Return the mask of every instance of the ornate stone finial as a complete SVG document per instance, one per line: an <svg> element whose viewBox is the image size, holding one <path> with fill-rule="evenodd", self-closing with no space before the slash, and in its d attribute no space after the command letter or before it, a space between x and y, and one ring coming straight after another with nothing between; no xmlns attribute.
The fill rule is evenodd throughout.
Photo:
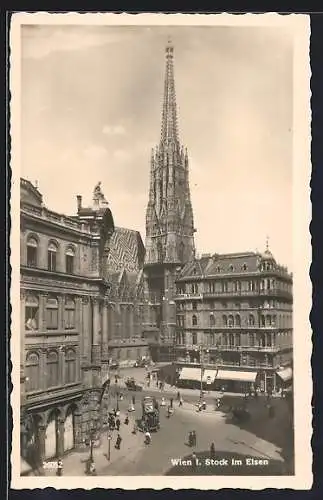
<svg viewBox="0 0 323 500"><path fill-rule="evenodd" d="M93 201L95 206L101 205L106 205L108 204L107 200L106 200L101 188L101 181L99 181L95 187L93 193Z"/></svg>
<svg viewBox="0 0 323 500"><path fill-rule="evenodd" d="M267 234L266 239L266 252L270 251L269 250L269 237Z"/></svg>

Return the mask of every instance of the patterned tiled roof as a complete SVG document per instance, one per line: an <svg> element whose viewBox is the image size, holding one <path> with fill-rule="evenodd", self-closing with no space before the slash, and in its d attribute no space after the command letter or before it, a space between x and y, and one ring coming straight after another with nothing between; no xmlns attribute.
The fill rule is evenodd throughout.
<svg viewBox="0 0 323 500"><path fill-rule="evenodd" d="M131 229L116 227L114 232L112 235L110 243L110 251L108 257L108 268L112 271L120 271L124 269L131 273L137 273L142 268L145 254L145 249L139 232Z"/></svg>
<svg viewBox="0 0 323 500"><path fill-rule="evenodd" d="M216 254L212 256L206 256L186 264L181 273L181 277L184 278L190 276L207 276L236 273L247 272L254 272L258 271L261 258L260 253L250 252L241 253L223 254L222 255Z"/></svg>

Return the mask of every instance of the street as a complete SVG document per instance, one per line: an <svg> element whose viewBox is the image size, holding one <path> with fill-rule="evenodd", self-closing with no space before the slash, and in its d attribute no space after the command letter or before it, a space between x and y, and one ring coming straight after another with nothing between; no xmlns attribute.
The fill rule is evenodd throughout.
<svg viewBox="0 0 323 500"><path fill-rule="evenodd" d="M112 384L110 403L111 410L116 407L117 402L113 392L121 392L125 395L119 403L121 424L120 431L122 441L120 450L115 449L117 430L113 431L110 446L110 460L108 460L108 443L106 431L102 436L101 447L93 449L97 475L103 476L109 475L190 475L195 474L275 475L291 473L284 463L282 449L252 430L252 422L247 430L229 421L226 413L214 410L214 396L206 395L207 409L201 412L196 412L196 405L199 395L198 390L185 393L183 406L179 407L176 397L177 390L172 389L169 397L168 391L156 391L146 388L140 392L125 391L121 385ZM135 421L141 418L141 399L148 394L154 395L160 403L165 397L166 407L160 407L160 430L152 433L152 441L150 445L144 445L144 434L139 431L135 434L132 433ZM84 462L89 455L85 453L72 452L64 458L64 475L84 475ZM277 412L274 422L267 421L264 399L250 404L259 405L259 418L266 418L263 427L274 427L276 434L285 429L279 419L285 419L285 414ZM216 454L216 463L221 465L193 468L190 464L191 455L194 450L203 461L210 456L209 452L211 443L214 443ZM133 395L136 400L135 407L137 411L129 413L129 426L123 423ZM188 446L188 432L196 430L197 443L193 450ZM174 414L168 418L167 411L170 396L173 397ZM268 462L263 467L251 460L250 464L245 463L250 457L257 460L261 458ZM222 461L225 465L228 458L227 466L221 466ZM232 466L232 462L240 465Z"/></svg>

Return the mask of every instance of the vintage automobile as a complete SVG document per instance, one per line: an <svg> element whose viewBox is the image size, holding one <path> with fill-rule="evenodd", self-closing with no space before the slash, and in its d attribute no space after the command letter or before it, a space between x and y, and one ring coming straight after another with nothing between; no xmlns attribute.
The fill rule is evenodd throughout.
<svg viewBox="0 0 323 500"><path fill-rule="evenodd" d="M125 384L128 390L133 391L142 391L143 387L141 385L137 384L134 378L132 377L130 377L126 379Z"/></svg>
<svg viewBox="0 0 323 500"><path fill-rule="evenodd" d="M142 412L141 429L144 431L155 431L159 430L160 426L160 419L158 401L154 398L149 396L145 396L142 401Z"/></svg>

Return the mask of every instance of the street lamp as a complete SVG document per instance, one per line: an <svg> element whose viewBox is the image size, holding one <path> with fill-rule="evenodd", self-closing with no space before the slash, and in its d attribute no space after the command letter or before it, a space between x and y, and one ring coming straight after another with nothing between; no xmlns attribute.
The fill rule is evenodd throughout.
<svg viewBox="0 0 323 500"><path fill-rule="evenodd" d="M112 436L110 430L108 433L108 459L110 462L111 454L111 444Z"/></svg>
<svg viewBox="0 0 323 500"><path fill-rule="evenodd" d="M199 355L200 359L200 364L201 368L200 373L200 399L201 403L203 399L203 379L204 363L203 354L204 352L208 354L209 350L204 348L201 344L198 348Z"/></svg>

